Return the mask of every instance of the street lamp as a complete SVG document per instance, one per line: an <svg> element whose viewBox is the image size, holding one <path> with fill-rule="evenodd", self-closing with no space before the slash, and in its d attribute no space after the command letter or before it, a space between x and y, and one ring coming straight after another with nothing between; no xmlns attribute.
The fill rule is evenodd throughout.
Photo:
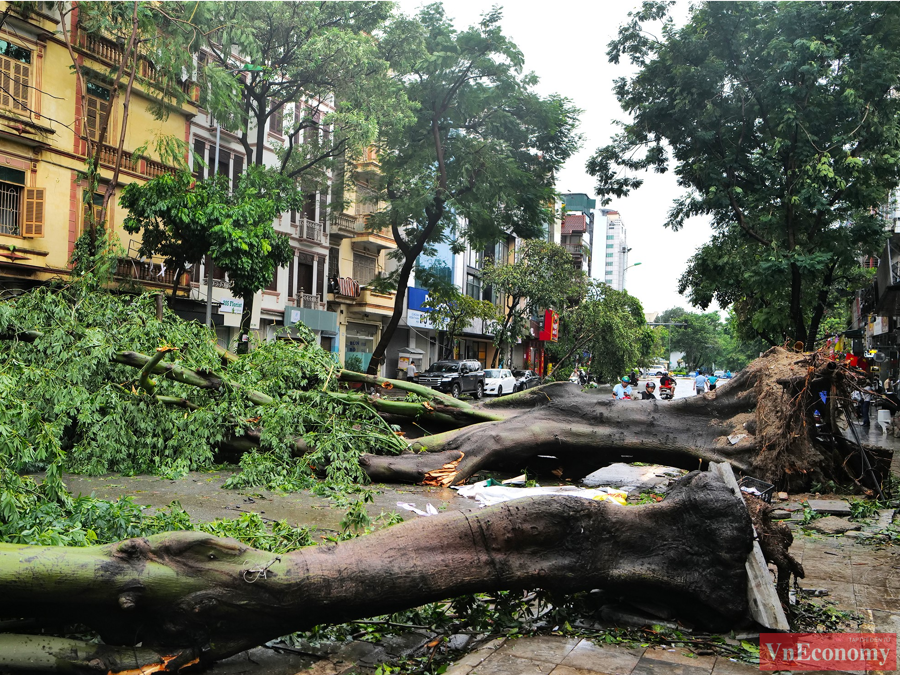
<svg viewBox="0 0 900 675"><path fill-rule="evenodd" d="M623 271L623 273L632 267L641 265L643 263L639 262L636 262L638 263L635 263L626 267Z"/></svg>

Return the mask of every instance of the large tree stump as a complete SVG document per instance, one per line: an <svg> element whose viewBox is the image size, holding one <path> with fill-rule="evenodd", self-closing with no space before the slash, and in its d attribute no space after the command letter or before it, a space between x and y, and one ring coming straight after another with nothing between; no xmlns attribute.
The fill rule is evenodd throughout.
<svg viewBox="0 0 900 675"><path fill-rule="evenodd" d="M678 481L660 504L627 507L568 496L533 497L486 508L419 519L346 542L306 548L278 557L235 542L192 532L171 533L85 549L0 544L0 618L51 624L80 623L97 630L111 650L93 649L90 657L95 667L113 671L153 663L154 672L170 672L197 659L206 664L285 634L324 624L383 614L473 592L541 588L565 593L601 588L620 595L669 602L685 619L715 629L723 629L746 617L747 601L745 562L752 543L751 521L743 503L717 476L694 471ZM28 651L26 644L43 644L43 655L52 647L31 636L5 637L1 664L15 668L14 656ZM127 650L113 647L141 645L130 665Z"/></svg>

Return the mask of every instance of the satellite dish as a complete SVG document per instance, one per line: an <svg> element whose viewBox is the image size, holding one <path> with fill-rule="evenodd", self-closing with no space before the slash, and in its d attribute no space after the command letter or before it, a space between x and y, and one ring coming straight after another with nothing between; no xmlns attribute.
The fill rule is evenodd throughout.
<svg viewBox="0 0 900 675"><path fill-rule="evenodd" d="M878 350L873 356L874 361L878 363L882 363L886 361L887 359L886 355Z"/></svg>

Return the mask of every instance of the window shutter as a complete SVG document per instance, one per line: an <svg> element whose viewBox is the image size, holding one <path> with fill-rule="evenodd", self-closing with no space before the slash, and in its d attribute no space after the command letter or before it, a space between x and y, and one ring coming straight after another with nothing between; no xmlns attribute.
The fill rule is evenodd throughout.
<svg viewBox="0 0 900 675"><path fill-rule="evenodd" d="M13 68L14 78L12 93L14 98L13 107L16 110L27 110L28 90L30 66L20 63L15 63Z"/></svg>
<svg viewBox="0 0 900 675"><path fill-rule="evenodd" d="M91 139L96 140L99 127L99 100L90 96L88 96L86 100L86 116L87 134Z"/></svg>
<svg viewBox="0 0 900 675"><path fill-rule="evenodd" d="M291 258L289 263L288 276L288 297L295 297L294 288L295 264L295 256Z"/></svg>
<svg viewBox="0 0 900 675"><path fill-rule="evenodd" d="M23 226L23 236L27 237L40 238L44 237L44 219L45 189L41 188L25 188L25 210Z"/></svg>
<svg viewBox="0 0 900 675"><path fill-rule="evenodd" d="M4 107L10 107L11 100L10 97L10 92L12 92L12 85L10 75L12 64L11 60L5 59L0 59L0 81L2 81L2 94L0 94L0 104Z"/></svg>

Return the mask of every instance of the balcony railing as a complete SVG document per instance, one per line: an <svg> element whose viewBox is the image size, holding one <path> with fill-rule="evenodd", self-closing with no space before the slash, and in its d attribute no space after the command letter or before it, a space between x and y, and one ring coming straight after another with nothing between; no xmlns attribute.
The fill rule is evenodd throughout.
<svg viewBox="0 0 900 675"><path fill-rule="evenodd" d="M124 45L120 47L116 42L105 37L89 33L79 26L78 46L99 59L118 66L122 61ZM139 72L140 76L152 82L156 82L159 78L155 67L145 56L140 55Z"/></svg>
<svg viewBox="0 0 900 675"><path fill-rule="evenodd" d="M82 28L80 28L79 37L79 45L93 55L113 64L117 65L121 62L122 56L122 49L113 41L88 33Z"/></svg>
<svg viewBox="0 0 900 675"><path fill-rule="evenodd" d="M296 233L299 238L311 241L319 244L323 244L327 243L327 239L324 234L322 224L305 218L299 218L294 226Z"/></svg>
<svg viewBox="0 0 900 675"><path fill-rule="evenodd" d="M143 281L170 286L174 284L175 278L175 270L166 268L161 263L144 262L130 258L120 258L118 261L115 276L119 278L130 279L137 281ZM181 277L179 285L185 287L190 283L190 273L184 272Z"/></svg>
<svg viewBox="0 0 900 675"><path fill-rule="evenodd" d="M213 278L213 287L218 288L226 289L230 289L232 285L230 281L226 279L219 279ZM208 284L208 276L202 278L201 285L205 288Z"/></svg>
<svg viewBox="0 0 900 675"><path fill-rule="evenodd" d="M586 253L583 245L579 245L565 244L564 247L570 254L582 256Z"/></svg>
<svg viewBox="0 0 900 675"><path fill-rule="evenodd" d="M355 229L357 236L366 234L384 237L393 240L393 234L390 227L385 227L379 230L374 230L367 229L367 221L365 216L358 216L355 225Z"/></svg>
<svg viewBox="0 0 900 675"><path fill-rule="evenodd" d="M134 158L132 153L123 150L122 157L121 168L125 170L152 178L168 173L174 175L175 169L159 162L148 159L139 160ZM116 158L117 150L114 146L103 144L100 150L100 164L110 168L114 167Z"/></svg>
<svg viewBox="0 0 900 675"><path fill-rule="evenodd" d="M109 145L103 144L100 150L100 164L109 167L114 167L117 154L117 148ZM122 154L121 167L123 169L137 173L139 172L139 165L133 158L132 153L123 150Z"/></svg>
<svg viewBox="0 0 900 675"><path fill-rule="evenodd" d="M322 310L324 304L319 300L318 296L305 293L300 293L297 299L299 302L301 307L305 309L311 309Z"/></svg>
<svg viewBox="0 0 900 675"><path fill-rule="evenodd" d="M334 217L333 222L332 233L336 233L351 236L355 236L357 232L356 218L342 214L340 214Z"/></svg>
<svg viewBox="0 0 900 675"><path fill-rule="evenodd" d="M173 174L175 173L174 169L158 162L149 159L145 161L145 169L143 173L149 177L154 178L164 174Z"/></svg>

